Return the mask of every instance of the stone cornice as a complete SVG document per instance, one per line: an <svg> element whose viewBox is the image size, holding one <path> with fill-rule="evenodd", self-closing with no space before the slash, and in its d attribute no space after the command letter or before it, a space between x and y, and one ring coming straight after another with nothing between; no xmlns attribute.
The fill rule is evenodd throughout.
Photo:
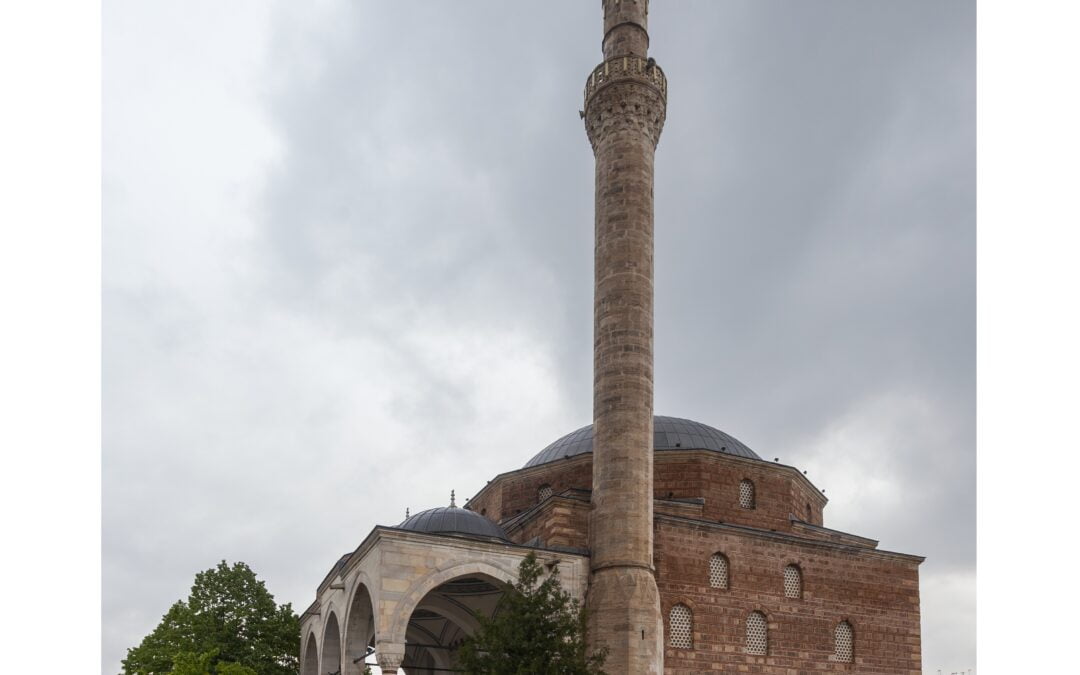
<svg viewBox="0 0 1080 675"><path fill-rule="evenodd" d="M804 530L813 535L832 537L844 541L849 541L861 546L865 546L871 548L876 548L879 542L876 540L816 525L801 520L795 517L791 517L790 521L794 530Z"/></svg>
<svg viewBox="0 0 1080 675"><path fill-rule="evenodd" d="M509 542L490 541L451 534L417 532L388 526L376 525L349 558L337 576L345 577L363 560L371 549L382 539L405 541L413 541L420 543L436 544L446 547L473 550L500 551L508 549L520 549L544 551L548 549ZM319 586L317 593L320 594L330 585L329 581ZM564 555L582 555L561 551L551 551Z"/></svg>
<svg viewBox="0 0 1080 675"><path fill-rule="evenodd" d="M707 530L722 530L739 534L815 548L820 548L873 557L910 562L920 564L926 559L922 556L882 550L852 544L848 544L818 539L813 539L792 534L764 530L747 526L688 518L663 514L654 514L654 522L664 521Z"/></svg>

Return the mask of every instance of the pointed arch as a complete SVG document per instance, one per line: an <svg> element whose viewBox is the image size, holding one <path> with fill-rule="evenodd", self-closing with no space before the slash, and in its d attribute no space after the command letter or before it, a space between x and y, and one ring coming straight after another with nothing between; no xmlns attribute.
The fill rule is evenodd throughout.
<svg viewBox="0 0 1080 675"><path fill-rule="evenodd" d="M538 488L537 497L537 502L541 503L553 496L553 487L549 484L545 483Z"/></svg>
<svg viewBox="0 0 1080 675"><path fill-rule="evenodd" d="M835 647L834 648L833 660L839 662L850 663L854 661L854 631L850 622L844 619L836 626L834 634Z"/></svg>
<svg viewBox="0 0 1080 675"><path fill-rule="evenodd" d="M756 509L756 489L754 483L749 478L745 478L740 481L739 488L739 506L745 509Z"/></svg>
<svg viewBox="0 0 1080 675"><path fill-rule="evenodd" d="M801 599L803 594L803 580L801 568L796 564L788 564L784 569L784 577L783 581L784 593L785 598L792 599Z"/></svg>
<svg viewBox="0 0 1080 675"><path fill-rule="evenodd" d="M730 563L727 557L721 552L716 552L710 557L709 564L709 582L711 587L722 590L728 590L730 586Z"/></svg>
<svg viewBox="0 0 1080 675"><path fill-rule="evenodd" d="M399 600L388 625L380 628L388 634L387 639L394 642L404 643L406 629L411 615L421 601L428 593L444 583L460 577L471 576L486 576L499 585L508 586L513 584L517 579L516 573L512 570L487 562L475 561L457 563L442 570L435 571L415 581Z"/></svg>
<svg viewBox="0 0 1080 675"><path fill-rule="evenodd" d="M310 631L306 643L302 665L302 675L318 675L319 669L319 657L317 641L315 633Z"/></svg>
<svg viewBox="0 0 1080 675"><path fill-rule="evenodd" d="M341 639L339 623L335 611L330 611L323 631L322 650L319 673L331 673L339 671L341 667Z"/></svg>
<svg viewBox="0 0 1080 675"><path fill-rule="evenodd" d="M374 601L367 584L358 580L355 584L345 613L344 644L344 674L349 675L362 675L365 666L362 661L375 634L374 617Z"/></svg>
<svg viewBox="0 0 1080 675"><path fill-rule="evenodd" d="M767 618L763 612L755 610L748 615L746 622L746 653L754 655L767 655L768 651L768 629Z"/></svg>
<svg viewBox="0 0 1080 675"><path fill-rule="evenodd" d="M669 638L668 642L671 647L681 649L691 649L693 645L693 613L687 605L678 602L670 611L668 618L668 632Z"/></svg>

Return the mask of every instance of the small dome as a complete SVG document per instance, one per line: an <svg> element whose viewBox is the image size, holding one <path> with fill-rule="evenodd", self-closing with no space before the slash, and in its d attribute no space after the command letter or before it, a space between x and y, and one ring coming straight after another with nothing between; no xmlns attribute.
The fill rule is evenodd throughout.
<svg viewBox="0 0 1080 675"><path fill-rule="evenodd" d="M759 460L762 459L748 447L733 437L717 429L699 422L687 419L663 416L654 416L654 451L671 450L702 449ZM525 468L544 464L561 459L593 452L593 425L590 424L560 438L529 460Z"/></svg>
<svg viewBox="0 0 1080 675"><path fill-rule="evenodd" d="M411 516L397 526L400 529L430 533L455 534L508 541L507 535L498 524L479 514L469 510L452 506L432 508Z"/></svg>

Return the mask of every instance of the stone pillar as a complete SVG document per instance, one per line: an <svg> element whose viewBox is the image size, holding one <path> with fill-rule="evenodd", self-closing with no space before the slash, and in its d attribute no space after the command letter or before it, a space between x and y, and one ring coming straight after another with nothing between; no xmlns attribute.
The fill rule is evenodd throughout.
<svg viewBox="0 0 1080 675"><path fill-rule="evenodd" d="M585 124L595 157L594 434L592 511L590 524L591 576L587 599L591 645L610 650L605 670L614 673L662 673L663 637L659 597L653 570L653 155L665 120L667 91L665 75L648 57L647 0L603 0L605 31L603 43L605 59L588 78L585 89Z"/></svg>

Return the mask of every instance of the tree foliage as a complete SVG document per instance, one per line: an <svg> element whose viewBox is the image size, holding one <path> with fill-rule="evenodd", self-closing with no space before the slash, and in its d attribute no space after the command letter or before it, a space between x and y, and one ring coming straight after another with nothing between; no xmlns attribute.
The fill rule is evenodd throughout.
<svg viewBox="0 0 1080 675"><path fill-rule="evenodd" d="M291 675L297 672L299 664L300 637L299 618L288 603L278 606L264 584L244 562L230 566L223 560L217 567L197 574L188 599L176 602L166 613L157 627L136 647L130 648L122 663L125 675Z"/></svg>
<svg viewBox="0 0 1080 675"><path fill-rule="evenodd" d="M174 656L172 668L167 675L258 675L254 669L236 663L220 661L215 664L213 662L218 653L215 649L201 654L196 654L192 652L181 652Z"/></svg>
<svg viewBox="0 0 1080 675"><path fill-rule="evenodd" d="M519 578L512 591L504 594L492 619L479 614L480 630L465 641L458 653L458 667L469 673L482 673L486 675L603 675L602 667L606 652L588 653L585 641L585 610L561 587L557 567L541 582L542 567L532 552L519 565Z"/></svg>

